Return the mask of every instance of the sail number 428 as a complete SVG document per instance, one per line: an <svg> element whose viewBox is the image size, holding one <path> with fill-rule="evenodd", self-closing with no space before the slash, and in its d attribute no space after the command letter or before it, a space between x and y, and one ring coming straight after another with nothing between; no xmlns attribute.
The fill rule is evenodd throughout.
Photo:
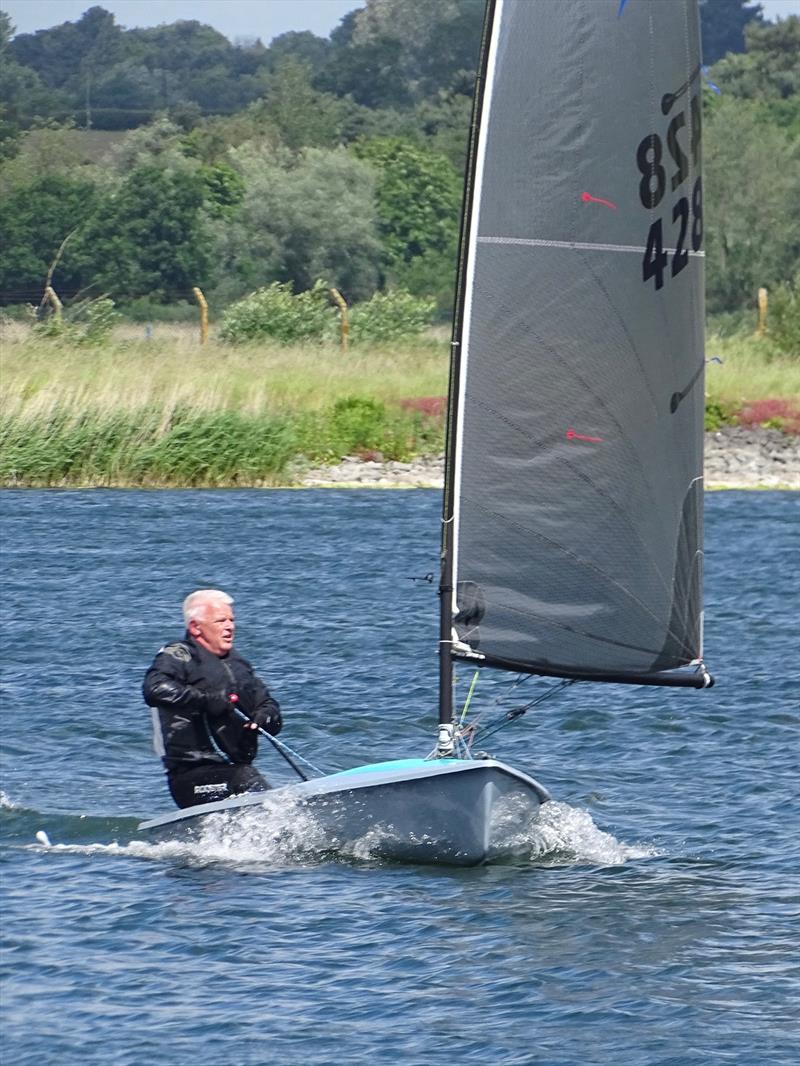
<svg viewBox="0 0 800 1066"><path fill-rule="evenodd" d="M649 229L642 264L643 282L654 281L656 290L661 290L671 257L671 276L676 277L689 262L689 244L695 253L702 247L703 230L702 180L699 176L695 181L690 195L680 196L672 205L670 234L675 242L672 248L664 248L664 221L661 216L654 220ZM669 159L665 161L663 143L659 134L649 134L640 143L637 150L637 162L641 175L639 195L642 205L651 210L659 206L663 200L668 184L672 191L677 191L690 175L689 160L681 143L680 135L686 124L686 112L678 112L669 122L666 139ZM699 98L695 95L691 100L691 143L689 147L695 167L699 165L700 153L701 123Z"/></svg>

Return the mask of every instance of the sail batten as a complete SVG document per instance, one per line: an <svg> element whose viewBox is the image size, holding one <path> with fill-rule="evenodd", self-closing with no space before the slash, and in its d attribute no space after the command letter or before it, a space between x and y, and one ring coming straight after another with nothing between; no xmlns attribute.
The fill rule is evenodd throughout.
<svg viewBox="0 0 800 1066"><path fill-rule="evenodd" d="M454 339L457 364L448 438L444 549L449 559L445 595L452 605L453 658L474 658L482 664L569 678L702 687L704 672L674 675L700 659L702 602L703 250L699 23L696 0L639 0L621 10L617 0L497 0L489 5L478 128L473 150Z"/></svg>

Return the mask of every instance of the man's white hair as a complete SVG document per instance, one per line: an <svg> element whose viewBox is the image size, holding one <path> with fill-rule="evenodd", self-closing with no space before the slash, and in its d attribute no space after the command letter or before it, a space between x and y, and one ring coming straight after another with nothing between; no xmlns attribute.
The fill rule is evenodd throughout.
<svg viewBox="0 0 800 1066"><path fill-rule="evenodd" d="M200 615L208 604L221 604L230 605L234 602L231 596L223 591L214 589L201 589L193 592L185 599L182 606L183 616L186 624Z"/></svg>

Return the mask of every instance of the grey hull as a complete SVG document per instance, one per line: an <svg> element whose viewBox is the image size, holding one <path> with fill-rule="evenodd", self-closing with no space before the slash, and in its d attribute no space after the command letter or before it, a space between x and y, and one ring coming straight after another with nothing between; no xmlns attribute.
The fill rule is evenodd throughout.
<svg viewBox="0 0 800 1066"><path fill-rule="evenodd" d="M370 836L370 854L392 860L465 866L475 865L503 856L503 836L508 827L534 818L540 804L551 797L536 780L496 760L404 760L396 762L371 765L270 791L268 806L273 809L279 796L306 809L323 829L332 851ZM161 838L190 835L208 816L266 805L264 794L252 794L184 809L141 824L138 828Z"/></svg>

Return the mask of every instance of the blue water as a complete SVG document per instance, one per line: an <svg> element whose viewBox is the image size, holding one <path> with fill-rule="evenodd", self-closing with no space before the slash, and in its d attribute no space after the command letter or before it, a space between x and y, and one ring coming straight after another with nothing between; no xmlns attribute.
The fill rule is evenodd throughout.
<svg viewBox="0 0 800 1066"><path fill-rule="evenodd" d="M572 1064L797 1063L800 994L798 808L800 495L721 493L707 498L706 655L719 683L706 693L577 685L490 739L492 753L537 777L556 798L542 809L544 849L522 845L512 863L465 870L384 864L365 846L332 856L301 818L232 825L192 844L147 842L136 835L137 820L171 810L139 695L140 678L158 645L180 633L177 604L193 586L221 586L237 597L238 645L270 681L285 710L287 743L326 769L426 754L434 742L437 594L421 577L437 567L439 494L432 492L329 491L267 492L8 491L2 494L3 578L2 831L4 1064L212 1064ZM473 704L491 718L499 698L515 705L551 684L533 678L509 694L509 679L484 677ZM259 764L274 783L291 780L291 770L266 751Z"/></svg>

